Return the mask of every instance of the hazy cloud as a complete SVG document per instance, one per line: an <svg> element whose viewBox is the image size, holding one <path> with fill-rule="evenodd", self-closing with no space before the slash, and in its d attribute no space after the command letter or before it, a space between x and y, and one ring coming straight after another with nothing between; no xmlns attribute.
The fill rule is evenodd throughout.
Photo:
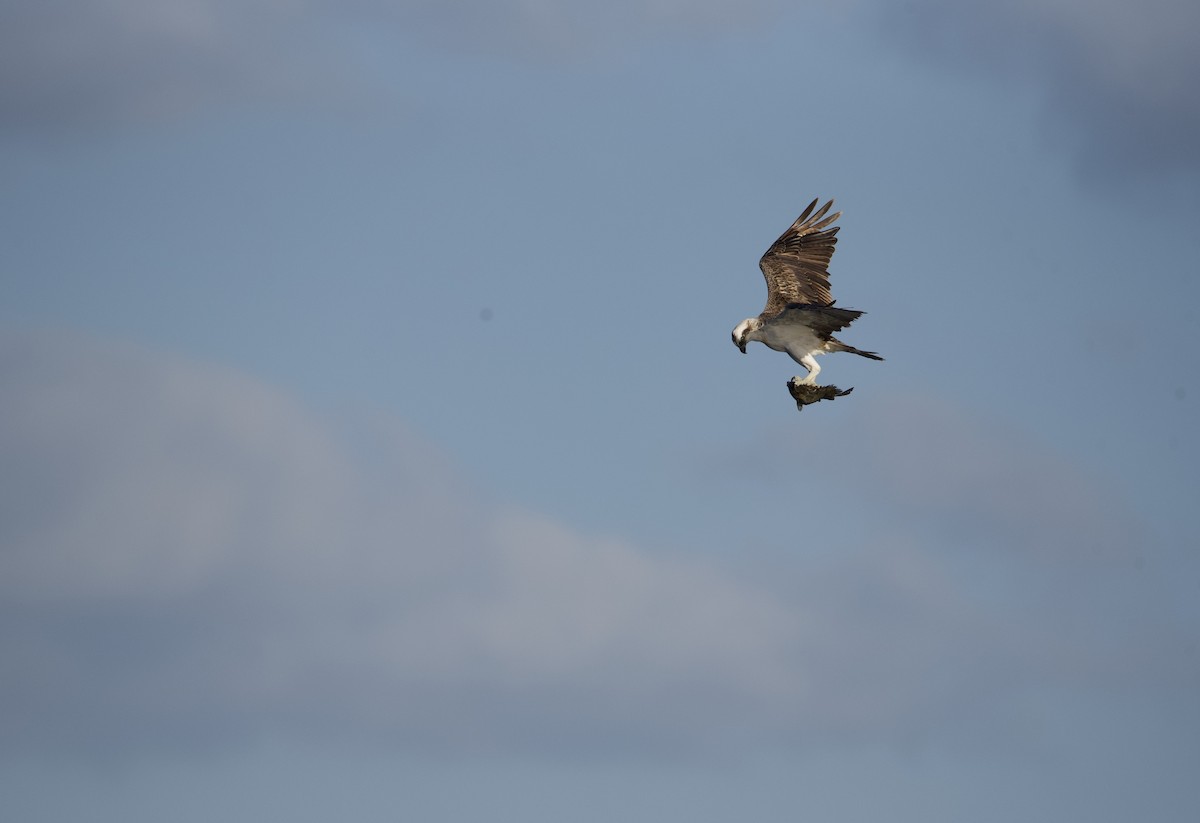
<svg viewBox="0 0 1200 823"><path fill-rule="evenodd" d="M1173 663L1179 632L1139 608L1147 597L1078 559L1051 575L1037 555L1007 547L1031 529L1085 544L1066 522L1082 516L1113 524L1068 470L1050 475L1066 507L1006 487L1004 471L1027 477L1048 465L1035 454L977 444L987 430L939 428L946 450L930 464L882 451L872 474L880 501L904 509L968 510L989 528L1020 522L977 566L902 518L893 532L769 580L752 580L711 562L575 532L534 513L496 509L471 492L435 450L394 421L378 420L348 430L316 418L285 396L239 374L110 343L21 335L0 339L0 645L0 748L107 753L234 744L260 735L343 738L356 743L459 750L703 749L736 741L798 743L816 736L878 740L960 733L963 722L1007 724L1014 696L1038 688L1146 681L1169 686L1195 674ZM890 475L900 465L927 489L907 502ZM1016 608L993 587L1012 583L1024 592ZM1012 579L981 578L984 569Z"/></svg>
<svg viewBox="0 0 1200 823"><path fill-rule="evenodd" d="M1197 170L1200 160L1200 90L1194 79L1200 75L1200 6L1189 0L1151 0L1134 4L1123 0L1013 0L984 4L964 4L946 0L910 0L906 3L881 7L886 29L924 54L936 56L954 67L971 67L1016 78L1044 89L1044 103L1054 124L1068 127L1059 134L1078 149L1089 172L1105 176L1142 171Z"/></svg>
<svg viewBox="0 0 1200 823"><path fill-rule="evenodd" d="M441 746L540 745L614 736L676 744L741 723L761 726L779 700L797 689L793 646L798 615L776 599L689 559L660 557L608 540L577 535L532 514L491 510L458 485L435 452L395 424L382 423L341 438L284 397L236 374L118 347L30 338L6 339L0 359L0 384L8 398L0 429L4 510L0 519L0 633L4 645L3 727L8 745L139 746L154 744L190 746L269 731L418 741Z"/></svg>
<svg viewBox="0 0 1200 823"><path fill-rule="evenodd" d="M843 478L861 487L865 483L873 500L888 505L916 532L934 528L936 542L1022 555L1029 563L1075 567L1082 563L1095 569L1131 569L1140 550L1154 541L1150 533L1122 503L1119 494L1053 447L984 414L969 414L947 396L916 393L888 396L886 403L868 404L862 433L849 448L857 455L853 477Z"/></svg>
<svg viewBox="0 0 1200 823"><path fill-rule="evenodd" d="M451 0L346 1L308 0L14 0L0 9L0 127L43 130L169 120L232 104L262 102L352 102L375 98L382 87L411 80L387 80L385 66L392 55L428 42L474 52L564 58L611 42L662 31L715 32L761 18L774 0L737 4L724 0L666 0L652 4L622 0L612 3Z"/></svg>
<svg viewBox="0 0 1200 823"><path fill-rule="evenodd" d="M0 10L0 127L59 131L106 124L168 120L238 103L378 101L382 90L410 81L389 75L388 62L419 44L436 43L449 50L567 61L651 36L722 36L732 30L771 24L796 7L768 0L748 4L717 0L591 3L568 0L431 1L229 0L45 0L14 0ZM965 67L1017 78L1044 90L1044 103L1060 139L1077 149L1088 169L1108 177L1123 171L1195 169L1200 155L1200 93L1194 80L1200 73L1200 9L1190 0L1152 0L1134 5L1122 0L1010 0L988 4L965 4L944 0L919 0L875 6L861 0L839 4L855 11L842 19L847 26L873 20L898 40L956 70ZM810 14L829 14L829 4L812 4Z"/></svg>
<svg viewBox="0 0 1200 823"><path fill-rule="evenodd" d="M303 3L278 3L261 0L239 3L226 0L120 0L23 2L6 3L0 22L0 121L8 127L69 127L176 117L212 104L294 92L320 77L321 54L317 51L304 60Z"/></svg>

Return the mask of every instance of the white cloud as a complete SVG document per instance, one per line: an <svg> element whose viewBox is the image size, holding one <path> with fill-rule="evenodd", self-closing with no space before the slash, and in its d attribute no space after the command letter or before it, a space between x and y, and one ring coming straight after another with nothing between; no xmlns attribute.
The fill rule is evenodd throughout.
<svg viewBox="0 0 1200 823"><path fill-rule="evenodd" d="M375 420L347 434L273 389L229 371L98 341L19 335L0 340L0 485L0 739L8 750L103 751L109 757L154 747L229 745L256 736L338 737L362 744L448 749L702 749L737 742L792 743L817 736L886 740L905 734L947 735L993 699L1047 682L1081 688L1098 674L1159 679L1174 636L1146 645L1158 623L1128 611L1129 598L1104 596L1126 630L1099 637L1071 621L1091 619L1098 576L1076 563L1071 588L1031 586L1014 605L911 527L769 580L752 581L707 561L575 532L534 513L500 510L470 493L437 451L393 421ZM1041 465L1035 456L954 448L982 435L939 426L937 435L950 441L944 461L915 468L937 502L935 516L963 505L1020 521L1054 522L1054 504L1017 496L1010 510L996 487L957 481L955 452L1003 465ZM1045 570L1020 551L992 564L1023 580ZM888 470L911 459L882 453L874 475L889 489ZM946 500L937 482L963 490Z"/></svg>
<svg viewBox="0 0 1200 823"><path fill-rule="evenodd" d="M743 704L794 692L795 661L780 653L796 630L796 615L780 602L695 561L658 556L611 541L580 536L529 513L495 511L463 492L437 453L393 423L360 430L358 447L277 393L236 374L128 348L36 337L6 339L0 362L0 382L10 398L0 429L4 498L0 590L6 620L6 712L34 724L25 731L52 739L76 734L96 744L114 724L133 738L227 733L244 720L246 731L344 726L363 736L508 737L572 736L614 725L629 735L663 735L677 742L702 706L715 712L726 695ZM697 705L657 728L652 704L673 694L691 695ZM558 701L575 717L558 728L538 715Z"/></svg>

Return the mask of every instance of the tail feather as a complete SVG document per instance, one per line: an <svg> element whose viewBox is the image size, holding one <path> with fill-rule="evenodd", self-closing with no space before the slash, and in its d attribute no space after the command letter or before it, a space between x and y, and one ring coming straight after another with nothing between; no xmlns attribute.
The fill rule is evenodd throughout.
<svg viewBox="0 0 1200 823"><path fill-rule="evenodd" d="M855 354L872 360L883 361L885 358L874 352L861 350L840 341L834 340L835 346L834 351L842 351Z"/></svg>

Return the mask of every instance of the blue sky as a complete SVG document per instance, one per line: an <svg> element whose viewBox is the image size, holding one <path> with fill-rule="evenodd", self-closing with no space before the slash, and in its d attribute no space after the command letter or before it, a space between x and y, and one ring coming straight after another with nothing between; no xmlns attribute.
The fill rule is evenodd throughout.
<svg viewBox="0 0 1200 823"><path fill-rule="evenodd" d="M9 2L0 13L0 644L0 789L21 820L497 820L1192 821L1200 808L1193 772L1200 753L1200 561L1196 556L1200 151L1200 12L1185 2L871 2L342 2ZM784 385L798 367L760 345L741 356L728 331L763 305L757 257L814 196L844 210L832 288L840 304L868 311L843 338L888 360L826 357L821 379L857 391L797 414Z"/></svg>

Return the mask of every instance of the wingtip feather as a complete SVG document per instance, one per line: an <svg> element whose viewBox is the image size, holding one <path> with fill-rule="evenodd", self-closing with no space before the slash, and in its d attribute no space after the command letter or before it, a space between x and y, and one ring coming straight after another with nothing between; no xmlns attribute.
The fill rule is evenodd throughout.
<svg viewBox="0 0 1200 823"><path fill-rule="evenodd" d="M797 218L796 223L802 223L807 219L817 205L819 198L815 198L804 210L801 215Z"/></svg>
<svg viewBox="0 0 1200 823"><path fill-rule="evenodd" d="M836 221L841 217L842 213L839 211L819 222L813 223L811 227L814 231L823 229ZM837 231L836 227L833 231Z"/></svg>

